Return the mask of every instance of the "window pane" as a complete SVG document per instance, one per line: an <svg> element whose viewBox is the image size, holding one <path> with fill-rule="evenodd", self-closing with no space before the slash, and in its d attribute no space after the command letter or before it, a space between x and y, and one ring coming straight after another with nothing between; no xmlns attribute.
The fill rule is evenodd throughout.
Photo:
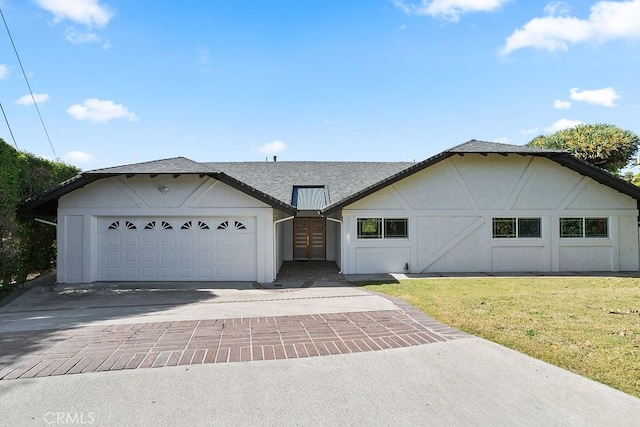
<svg viewBox="0 0 640 427"><path fill-rule="evenodd" d="M518 237L522 237L537 238L541 237L541 218L518 218Z"/></svg>
<svg viewBox="0 0 640 427"><path fill-rule="evenodd" d="M358 238L382 238L382 218L358 218L357 223L358 231L357 229Z"/></svg>
<svg viewBox="0 0 640 427"><path fill-rule="evenodd" d="M583 218L560 218L560 238L566 238L583 237Z"/></svg>
<svg viewBox="0 0 640 427"><path fill-rule="evenodd" d="M516 218L493 218L493 238L516 238Z"/></svg>
<svg viewBox="0 0 640 427"><path fill-rule="evenodd" d="M599 237L604 238L608 237L608 218L585 218L585 237Z"/></svg>
<svg viewBox="0 0 640 427"><path fill-rule="evenodd" d="M408 227L407 225L408 221L405 217L405 219L385 219L385 238L408 238Z"/></svg>

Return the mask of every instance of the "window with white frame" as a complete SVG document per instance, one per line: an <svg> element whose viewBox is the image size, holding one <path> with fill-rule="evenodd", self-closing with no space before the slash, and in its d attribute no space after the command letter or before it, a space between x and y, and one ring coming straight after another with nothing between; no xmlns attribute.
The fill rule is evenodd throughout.
<svg viewBox="0 0 640 427"><path fill-rule="evenodd" d="M608 218L599 218L577 217L572 218L560 218L560 238L609 238L608 227Z"/></svg>
<svg viewBox="0 0 640 427"><path fill-rule="evenodd" d="M541 218L513 218L493 218L492 228L493 230L493 238L541 238Z"/></svg>
<svg viewBox="0 0 640 427"><path fill-rule="evenodd" d="M357 218L357 237L360 239L383 239L404 238L408 238L408 218Z"/></svg>

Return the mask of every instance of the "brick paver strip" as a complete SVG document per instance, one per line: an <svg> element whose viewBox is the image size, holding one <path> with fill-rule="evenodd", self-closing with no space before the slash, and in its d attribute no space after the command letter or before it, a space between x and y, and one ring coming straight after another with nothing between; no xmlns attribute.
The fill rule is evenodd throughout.
<svg viewBox="0 0 640 427"><path fill-rule="evenodd" d="M92 326L65 330L31 331L0 334L0 379L28 378L89 372L210 363L223 363L298 358L386 350L396 348L421 345L463 338L471 336L440 323L400 300L392 299L400 310L289 316L260 317L97 326Z"/></svg>

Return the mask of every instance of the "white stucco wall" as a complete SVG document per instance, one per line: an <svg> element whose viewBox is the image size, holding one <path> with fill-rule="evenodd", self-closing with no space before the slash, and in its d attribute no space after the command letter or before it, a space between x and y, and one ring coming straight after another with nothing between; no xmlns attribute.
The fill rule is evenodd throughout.
<svg viewBox="0 0 640 427"><path fill-rule="evenodd" d="M92 282L98 280L97 263L98 246L97 227L99 217L146 217L161 218L165 217L196 218L255 218L256 230L257 281L268 282L275 280L273 234L274 208L212 178L193 175L181 175L175 178L171 175L159 175L152 178L148 175L137 175L130 178L116 177L99 180L64 196L59 200L58 219L58 283ZM166 195L159 191L159 187L167 187Z"/></svg>
<svg viewBox="0 0 640 427"><path fill-rule="evenodd" d="M342 269L347 274L386 272L403 272L406 263L411 273L430 272L585 271L635 271L639 269L637 211L636 200L547 159L538 157L467 154L463 156L454 156L385 188L342 209L344 219ZM357 239L357 218L408 218L409 239ZM541 238L495 239L492 234L492 219L499 217L541 217ZM560 217L608 217L609 238L559 238L559 221Z"/></svg>

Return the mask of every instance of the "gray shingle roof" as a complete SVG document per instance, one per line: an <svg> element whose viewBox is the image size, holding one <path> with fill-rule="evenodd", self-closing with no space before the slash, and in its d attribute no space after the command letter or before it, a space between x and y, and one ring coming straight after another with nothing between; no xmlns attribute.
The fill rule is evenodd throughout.
<svg viewBox="0 0 640 427"><path fill-rule="evenodd" d="M555 153L564 152L563 150L547 149L523 146L474 140L471 140L467 142L454 147L445 151L456 153L532 153Z"/></svg>
<svg viewBox="0 0 640 427"><path fill-rule="evenodd" d="M220 172L203 163L199 163L184 157L173 158L119 166L94 170L84 172L87 174L176 174L211 174Z"/></svg>
<svg viewBox="0 0 640 427"><path fill-rule="evenodd" d="M204 163L208 166L247 184L252 187L272 196L281 201L288 204L292 203L293 186L325 186L329 204L337 202L353 194L362 189L374 184L415 164L411 162L302 162L275 161L277 162L223 162Z"/></svg>
<svg viewBox="0 0 640 427"><path fill-rule="evenodd" d="M292 198L294 186L323 186L326 190L326 206L321 210L328 214L337 210L402 179L452 156L470 153L483 154L519 154L545 157L640 201L640 189L606 172L563 151L471 140L419 162L290 162L218 162L200 163L181 157L94 170L85 172L70 180L55 187L40 197L26 202L20 208L21 215L34 215L39 212L54 213L60 197L93 181L111 176L134 174L201 174L211 176L268 204L284 211L295 213Z"/></svg>

